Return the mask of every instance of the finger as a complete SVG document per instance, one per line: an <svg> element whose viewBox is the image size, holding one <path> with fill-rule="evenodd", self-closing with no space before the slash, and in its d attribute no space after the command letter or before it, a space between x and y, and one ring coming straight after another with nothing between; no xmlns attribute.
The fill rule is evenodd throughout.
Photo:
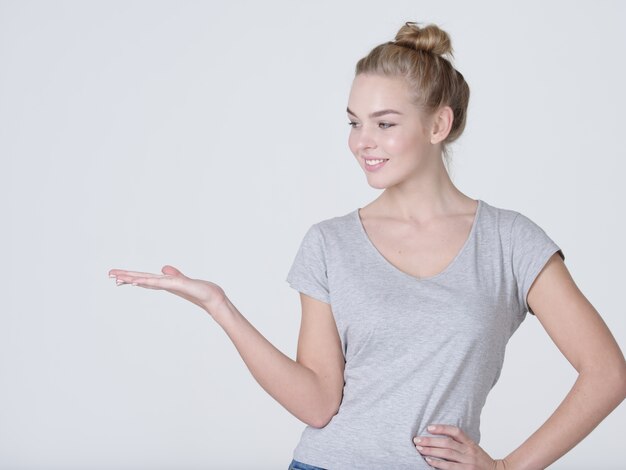
<svg viewBox="0 0 626 470"><path fill-rule="evenodd" d="M427 447L431 447L452 449L457 451L461 451L463 445L450 437L433 437L419 436L414 439L415 446Z"/></svg>
<svg viewBox="0 0 626 470"><path fill-rule="evenodd" d="M113 269L109 271L109 276L112 277L116 277L122 275L126 276L143 277L152 277L161 276L161 274L157 274L141 272L130 271L118 269Z"/></svg>
<svg viewBox="0 0 626 470"><path fill-rule="evenodd" d="M463 462L462 454L456 450L450 448L428 447L423 447L418 445L416 446L417 450L422 456L427 457L434 457L444 459L451 462Z"/></svg>
<svg viewBox="0 0 626 470"><path fill-rule="evenodd" d="M428 431L432 434L442 434L447 435L458 442L465 444L474 443L459 427L452 425L438 424L428 426Z"/></svg>
<svg viewBox="0 0 626 470"><path fill-rule="evenodd" d="M159 277L137 277L133 278L128 281L131 285L149 288L166 290L170 290L179 285L179 279L168 276L161 276Z"/></svg>
<svg viewBox="0 0 626 470"><path fill-rule="evenodd" d="M425 457L430 466L440 469L445 470L454 470L462 468L459 463L435 459L433 458Z"/></svg>
<svg viewBox="0 0 626 470"><path fill-rule="evenodd" d="M134 276L123 274L118 274L115 279L116 283L118 286L126 284L133 284L136 280L141 278L144 279L153 279L151 278L144 277L138 276Z"/></svg>
<svg viewBox="0 0 626 470"><path fill-rule="evenodd" d="M126 284L145 288L149 289L160 290L166 290L166 288L161 285L156 285L158 284L154 282L154 278L134 278L130 281L126 282Z"/></svg>

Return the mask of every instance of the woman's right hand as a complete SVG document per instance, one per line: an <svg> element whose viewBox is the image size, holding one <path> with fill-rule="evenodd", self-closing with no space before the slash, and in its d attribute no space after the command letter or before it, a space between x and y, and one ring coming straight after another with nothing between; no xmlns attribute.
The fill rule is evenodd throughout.
<svg viewBox="0 0 626 470"><path fill-rule="evenodd" d="M213 317L218 309L225 304L226 296L222 288L212 282L196 279L189 278L177 269L169 265L165 265L162 269L162 274L155 274L114 269L109 270L109 277L115 278L118 285L129 284L151 289L164 290L170 292L191 302L199 306L208 312Z"/></svg>

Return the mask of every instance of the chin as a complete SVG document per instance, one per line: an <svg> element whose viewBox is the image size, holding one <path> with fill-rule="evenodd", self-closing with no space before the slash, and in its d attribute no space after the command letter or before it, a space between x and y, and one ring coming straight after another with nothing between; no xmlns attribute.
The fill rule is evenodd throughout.
<svg viewBox="0 0 626 470"><path fill-rule="evenodd" d="M373 182L368 179L368 185L373 188L376 189L385 189L389 187L391 185L387 182L382 181L378 182Z"/></svg>

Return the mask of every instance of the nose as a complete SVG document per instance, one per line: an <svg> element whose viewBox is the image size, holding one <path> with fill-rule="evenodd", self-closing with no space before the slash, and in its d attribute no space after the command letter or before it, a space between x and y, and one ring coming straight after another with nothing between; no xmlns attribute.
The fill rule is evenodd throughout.
<svg viewBox="0 0 626 470"><path fill-rule="evenodd" d="M360 129L356 129L353 133L353 140L356 151L362 151L368 149L373 149L377 147L376 142L373 135L371 131L365 127L361 127Z"/></svg>

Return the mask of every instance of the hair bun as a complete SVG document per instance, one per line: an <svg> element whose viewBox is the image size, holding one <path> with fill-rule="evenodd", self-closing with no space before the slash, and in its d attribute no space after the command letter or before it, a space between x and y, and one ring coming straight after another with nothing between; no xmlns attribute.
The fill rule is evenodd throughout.
<svg viewBox="0 0 626 470"><path fill-rule="evenodd" d="M416 22L406 22L400 29L396 35L395 40L396 45L424 51L432 53L441 56L447 54L453 57L453 51L450 38L448 34L436 25L430 24L420 28Z"/></svg>

